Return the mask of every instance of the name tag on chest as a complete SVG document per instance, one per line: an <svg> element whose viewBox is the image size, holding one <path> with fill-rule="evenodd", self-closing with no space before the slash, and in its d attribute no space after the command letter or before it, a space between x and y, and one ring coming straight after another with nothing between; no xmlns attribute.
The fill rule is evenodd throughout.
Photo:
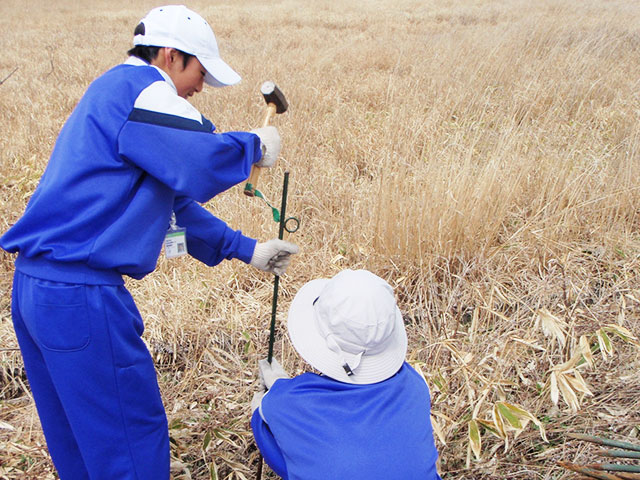
<svg viewBox="0 0 640 480"><path fill-rule="evenodd" d="M164 240L165 254L167 258L176 258L187 254L186 229L178 227L178 228L169 230L166 235Z"/></svg>

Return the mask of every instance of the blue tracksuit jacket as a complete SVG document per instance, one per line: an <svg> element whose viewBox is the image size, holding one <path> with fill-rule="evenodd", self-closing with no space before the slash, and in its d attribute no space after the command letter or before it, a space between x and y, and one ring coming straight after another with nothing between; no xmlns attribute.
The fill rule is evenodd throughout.
<svg viewBox="0 0 640 480"><path fill-rule="evenodd" d="M389 379L375 384L359 385L345 383L312 373L305 373L294 378L277 380L263 398L260 408L255 410L251 422L256 442L268 465L285 480L323 480L330 479L371 480L401 479L406 480L440 480L436 467L437 454L430 419L430 394L424 379L405 362L398 373Z"/></svg>
<svg viewBox="0 0 640 480"><path fill-rule="evenodd" d="M169 223L172 210L176 212L178 225L187 229L187 245L190 254L208 265L215 265L223 259L237 258L248 263L253 253L255 241L230 228L199 205L248 177L251 167L261 156L258 136L248 132L214 133L215 127L187 101L177 96L169 78L160 70L132 56L127 63L114 67L92 83L61 131L46 170L22 217L0 240L0 248L20 254L16 264L17 269L39 278L85 284L113 282L114 274L141 278L154 269Z"/></svg>

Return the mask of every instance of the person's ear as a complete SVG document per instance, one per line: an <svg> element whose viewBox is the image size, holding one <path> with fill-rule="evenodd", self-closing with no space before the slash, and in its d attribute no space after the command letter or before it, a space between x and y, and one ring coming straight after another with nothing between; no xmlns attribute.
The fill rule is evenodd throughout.
<svg viewBox="0 0 640 480"><path fill-rule="evenodd" d="M163 47L163 51L165 62L168 68L172 63L173 57L172 53L173 49L166 47L164 49Z"/></svg>
<svg viewBox="0 0 640 480"><path fill-rule="evenodd" d="M162 57L164 65L168 68L174 63L177 52L175 49L168 47L164 47L160 49L160 54Z"/></svg>
<svg viewBox="0 0 640 480"><path fill-rule="evenodd" d="M167 46L166 51L167 49L166 65L170 68L177 66L181 71L183 68L182 59L182 55L177 49L173 48L168 48Z"/></svg>

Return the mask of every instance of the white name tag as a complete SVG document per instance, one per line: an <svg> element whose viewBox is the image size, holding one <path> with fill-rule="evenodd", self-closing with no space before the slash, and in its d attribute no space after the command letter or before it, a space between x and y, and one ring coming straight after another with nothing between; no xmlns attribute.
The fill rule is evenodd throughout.
<svg viewBox="0 0 640 480"><path fill-rule="evenodd" d="M179 257L187 254L186 229L178 227L179 228L168 230L164 243L166 258L172 258Z"/></svg>

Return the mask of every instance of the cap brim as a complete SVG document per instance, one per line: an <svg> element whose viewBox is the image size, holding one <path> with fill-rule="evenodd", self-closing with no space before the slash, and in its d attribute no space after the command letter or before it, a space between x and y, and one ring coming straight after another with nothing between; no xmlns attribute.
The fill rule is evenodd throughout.
<svg viewBox="0 0 640 480"><path fill-rule="evenodd" d="M205 83L214 87L221 87L233 85L239 83L241 79L240 75L236 72L220 58L209 58L202 56L196 56L207 72L205 76Z"/></svg>
<svg viewBox="0 0 640 480"><path fill-rule="evenodd" d="M373 355L364 354L353 375L348 375L341 365L342 359L327 347L326 341L317 328L313 303L330 279L317 279L307 283L299 291L294 298L290 307L288 317L288 330L291 342L296 350L305 361L325 375L342 382L356 384L367 384L376 383L387 379L394 375L401 367L406 357L407 345L407 338L400 310L396 306L396 324L391 338L387 347L383 352Z"/></svg>

